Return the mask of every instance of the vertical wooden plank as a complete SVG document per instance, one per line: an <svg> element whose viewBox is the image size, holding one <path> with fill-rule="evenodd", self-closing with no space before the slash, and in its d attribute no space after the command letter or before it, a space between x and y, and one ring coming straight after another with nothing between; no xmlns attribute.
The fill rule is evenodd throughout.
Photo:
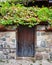
<svg viewBox="0 0 52 65"><path fill-rule="evenodd" d="M18 56L26 56L24 57L34 56L34 28L29 28L25 26L24 28L24 26L20 26L18 29Z"/></svg>

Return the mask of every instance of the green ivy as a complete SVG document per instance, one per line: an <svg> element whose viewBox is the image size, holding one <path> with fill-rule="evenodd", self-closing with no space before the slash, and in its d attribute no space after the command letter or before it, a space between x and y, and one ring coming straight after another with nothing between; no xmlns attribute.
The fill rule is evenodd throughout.
<svg viewBox="0 0 52 65"><path fill-rule="evenodd" d="M19 25L29 25L27 26L31 27L40 23L41 22L48 22L51 26L52 24L52 7L48 8L49 7L43 7L41 8L36 6L35 8L35 6L31 7L26 7L22 4L15 4L13 3L11 4L7 2L1 2L0 5L0 24L5 25L3 26L9 25L13 25L13 24L18 26Z"/></svg>
<svg viewBox="0 0 52 65"><path fill-rule="evenodd" d="M44 22L48 20L49 14L49 9L46 7L41 8L37 13L38 17L41 21L45 21Z"/></svg>

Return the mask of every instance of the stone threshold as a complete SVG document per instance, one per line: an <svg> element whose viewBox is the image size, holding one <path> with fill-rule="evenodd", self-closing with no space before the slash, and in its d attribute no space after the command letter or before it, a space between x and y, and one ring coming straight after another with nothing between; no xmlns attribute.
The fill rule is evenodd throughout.
<svg viewBox="0 0 52 65"><path fill-rule="evenodd" d="M16 60L33 60L34 59L35 61L35 57L17 57Z"/></svg>

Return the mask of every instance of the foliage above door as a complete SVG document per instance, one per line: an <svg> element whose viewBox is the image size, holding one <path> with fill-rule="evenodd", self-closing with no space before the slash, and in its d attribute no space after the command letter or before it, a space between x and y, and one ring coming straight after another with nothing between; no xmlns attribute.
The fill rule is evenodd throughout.
<svg viewBox="0 0 52 65"><path fill-rule="evenodd" d="M40 7L35 6L31 7L26 7L22 4L17 4L5 2L1 2L0 5L0 25L8 26L9 25L14 25L18 26L21 25L29 25L27 26L32 27L40 23L41 22L48 22L51 26L52 24L52 7L47 8L49 7L44 7L44 6L40 8Z"/></svg>

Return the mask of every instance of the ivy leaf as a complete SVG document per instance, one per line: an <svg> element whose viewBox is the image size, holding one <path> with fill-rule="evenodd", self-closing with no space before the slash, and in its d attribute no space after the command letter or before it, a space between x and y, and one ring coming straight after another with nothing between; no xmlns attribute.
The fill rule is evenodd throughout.
<svg viewBox="0 0 52 65"><path fill-rule="evenodd" d="M37 12L38 18L42 21L47 21L47 20L49 16L49 9L46 7L42 7L44 8L39 8L41 9Z"/></svg>

